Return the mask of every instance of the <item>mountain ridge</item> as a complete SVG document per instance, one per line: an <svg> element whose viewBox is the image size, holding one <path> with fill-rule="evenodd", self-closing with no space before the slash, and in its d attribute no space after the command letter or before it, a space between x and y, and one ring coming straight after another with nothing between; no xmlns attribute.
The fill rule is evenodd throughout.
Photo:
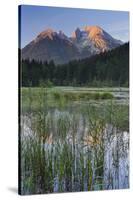
<svg viewBox="0 0 133 200"><path fill-rule="evenodd" d="M57 64L61 64L66 63L72 60L86 58L91 56L117 47L123 44L123 42L114 38L100 27L98 26L86 26L82 29L78 28L73 32L72 37L69 37L62 31L57 32L50 28L46 29L37 35L38 36L22 49L22 59L27 59L31 60L33 59L39 61L48 61L52 60Z"/></svg>

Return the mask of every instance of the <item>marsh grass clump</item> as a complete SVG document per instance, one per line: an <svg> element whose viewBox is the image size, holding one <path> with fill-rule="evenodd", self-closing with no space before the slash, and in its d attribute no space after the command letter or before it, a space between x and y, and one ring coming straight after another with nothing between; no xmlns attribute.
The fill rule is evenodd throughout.
<svg viewBox="0 0 133 200"><path fill-rule="evenodd" d="M113 99L114 97L112 96L114 95L108 92L105 92L101 94L103 100L104 99Z"/></svg>
<svg viewBox="0 0 133 200"><path fill-rule="evenodd" d="M79 93L75 94L71 92L66 92L65 91L64 96L66 100L71 100L69 101L74 100L75 101L76 100L80 100L79 94L77 94Z"/></svg>
<svg viewBox="0 0 133 200"><path fill-rule="evenodd" d="M59 100L63 97L63 96L60 91L54 91L53 93L54 99L58 101Z"/></svg>
<svg viewBox="0 0 133 200"><path fill-rule="evenodd" d="M119 131L129 131L129 107L126 105L111 105L109 109L112 111L110 111L111 113L111 122L115 128L116 127Z"/></svg>
<svg viewBox="0 0 133 200"><path fill-rule="evenodd" d="M48 108L49 107L53 107L57 106L62 108L66 106L69 102L76 101L80 101L99 100L106 100L110 99L110 100L114 98L112 94L107 92L95 92L93 91L89 92L80 91L76 92L72 91L63 91L59 89L55 89L54 87L44 87L42 84L41 87L37 88L21 88L21 96L22 108L22 112L25 111L37 111L40 106L43 110L43 105L45 108L45 102L47 101Z"/></svg>
<svg viewBox="0 0 133 200"><path fill-rule="evenodd" d="M113 95L111 93L103 92L93 92L89 94L88 95L88 99L92 100L90 99L95 100L100 100L109 99L113 99Z"/></svg>
<svg viewBox="0 0 133 200"><path fill-rule="evenodd" d="M102 92L68 92L68 91L66 92L56 91L53 93L55 100L59 100L59 99L63 98L68 101L89 100L96 100L113 99L113 95L111 93L105 92L100 93Z"/></svg>

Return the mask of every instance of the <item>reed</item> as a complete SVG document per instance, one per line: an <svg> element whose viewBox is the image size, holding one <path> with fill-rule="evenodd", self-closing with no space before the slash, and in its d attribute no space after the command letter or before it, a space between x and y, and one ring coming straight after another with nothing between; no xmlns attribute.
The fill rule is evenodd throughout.
<svg viewBox="0 0 133 200"><path fill-rule="evenodd" d="M21 119L21 167L21 190L23 194L61 192L100 190L107 189L107 185L105 183L105 157L107 146L106 144L110 145L117 132L121 132L121 136L124 131L128 130L128 106L117 105L111 100L108 102L101 104L95 104L89 101L90 98L99 99L101 94L93 95L89 93L85 94L77 94L61 93L61 91L57 91L53 88L46 88L42 87L41 89L24 89L22 93L22 98L24 102L22 102L23 116ZM74 102L82 99L86 99L88 104L80 104L76 108L72 106ZM102 93L102 99L111 98L111 96L106 93ZM118 162L118 157L114 156L115 162ZM28 130L24 130L26 126ZM111 187L114 188L113 184Z"/></svg>

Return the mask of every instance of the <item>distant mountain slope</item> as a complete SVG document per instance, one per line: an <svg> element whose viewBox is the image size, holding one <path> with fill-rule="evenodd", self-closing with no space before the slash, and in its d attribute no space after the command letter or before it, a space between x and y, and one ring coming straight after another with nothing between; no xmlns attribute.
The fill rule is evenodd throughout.
<svg viewBox="0 0 133 200"><path fill-rule="evenodd" d="M25 59L29 58L30 60L33 59L40 61L46 61L54 60L55 63L65 63L70 60L78 58L79 55L78 50L70 39L61 32L57 33L50 29L47 29L38 35L35 40L32 41L32 42L22 49L22 58Z"/></svg>
<svg viewBox="0 0 133 200"><path fill-rule="evenodd" d="M28 59L32 60L33 59L39 61L48 61L53 60L56 64L60 64L69 62L71 60L80 59L92 56L93 55L98 54L101 52L107 51L118 46L122 44L123 43L119 40L115 39L107 33L101 28L97 26L87 26L82 30L81 31L78 27L70 38L65 35L62 31L56 32L51 29L48 29L42 32L31 42L22 49L22 59Z"/></svg>
<svg viewBox="0 0 133 200"><path fill-rule="evenodd" d="M124 44L119 40L117 40L115 39L101 28L98 26L87 26L81 30L78 27L75 32L74 31L72 38L74 42L75 40L75 45L79 47L78 48L82 50L83 49L87 47L89 47L91 52L93 53L97 52L98 53L106 51L116 47L122 44Z"/></svg>
<svg viewBox="0 0 133 200"><path fill-rule="evenodd" d="M129 43L125 44L121 46L106 52L102 52L89 58L85 58L80 60L74 60L69 62L65 64L55 65L53 61L41 63L43 62L24 60L22 62L22 86L38 86L42 83L52 82L54 85L75 86L99 86L97 87L104 86L128 86L129 76Z"/></svg>

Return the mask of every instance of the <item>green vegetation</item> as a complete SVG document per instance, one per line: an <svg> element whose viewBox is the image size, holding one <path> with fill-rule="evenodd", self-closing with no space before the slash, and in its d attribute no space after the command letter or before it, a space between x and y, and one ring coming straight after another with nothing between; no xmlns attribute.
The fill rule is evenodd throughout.
<svg viewBox="0 0 133 200"><path fill-rule="evenodd" d="M55 87L41 87L37 88L21 88L21 95L22 105L23 109L27 107L28 108L32 107L32 109L36 108L40 105L40 101L42 101L42 96L46 96L44 97L47 98L48 104L50 106L52 106L64 104L63 102L72 101L77 101L102 100L113 99L114 97L112 93L111 92L103 91L77 91L67 90L61 89L61 86L60 89L59 89Z"/></svg>
<svg viewBox="0 0 133 200"><path fill-rule="evenodd" d="M103 99L112 99L113 97L114 96L110 93L106 92L101 93L99 92L86 92L82 93L84 92L81 93L77 92L78 93L74 92L76 93L72 92L65 92L61 95L67 100L78 100L76 101L85 100L96 100L100 99L98 100ZM55 98L58 99L56 98L60 98L60 92L56 91L53 93Z"/></svg>
<svg viewBox="0 0 133 200"><path fill-rule="evenodd" d="M129 124L128 123L128 105L116 104L110 92L104 91L93 92L79 91L78 93L78 87L76 91L61 90L61 88L47 87L47 88L42 85L41 88L21 88L22 111L21 122L21 194L34 194L57 192L84 191L108 189L108 184L106 184L104 179L105 173L105 150L107 143L110 147L114 138L116 138L117 143L115 152L121 152L125 155L126 152L123 139L124 131L128 131ZM119 188L119 185L114 185L113 183L109 183L111 189ZM115 178L112 174L108 174L107 180L113 179L115 183ZM114 154L114 166L118 163L118 159ZM98 102L102 99L101 103Z"/></svg>
<svg viewBox="0 0 133 200"><path fill-rule="evenodd" d="M101 87L105 86L112 87L117 86L117 87L121 86L128 87L129 73L129 43L128 43L110 51L106 52L81 60L75 60L70 62L66 64L56 66L53 61L48 63L47 61L43 63L41 62L25 60L22 61L21 69L22 73L22 86L25 87L30 87L28 86L37 87L43 85L50 87L54 85L58 86L62 85L67 86L86 86Z"/></svg>

